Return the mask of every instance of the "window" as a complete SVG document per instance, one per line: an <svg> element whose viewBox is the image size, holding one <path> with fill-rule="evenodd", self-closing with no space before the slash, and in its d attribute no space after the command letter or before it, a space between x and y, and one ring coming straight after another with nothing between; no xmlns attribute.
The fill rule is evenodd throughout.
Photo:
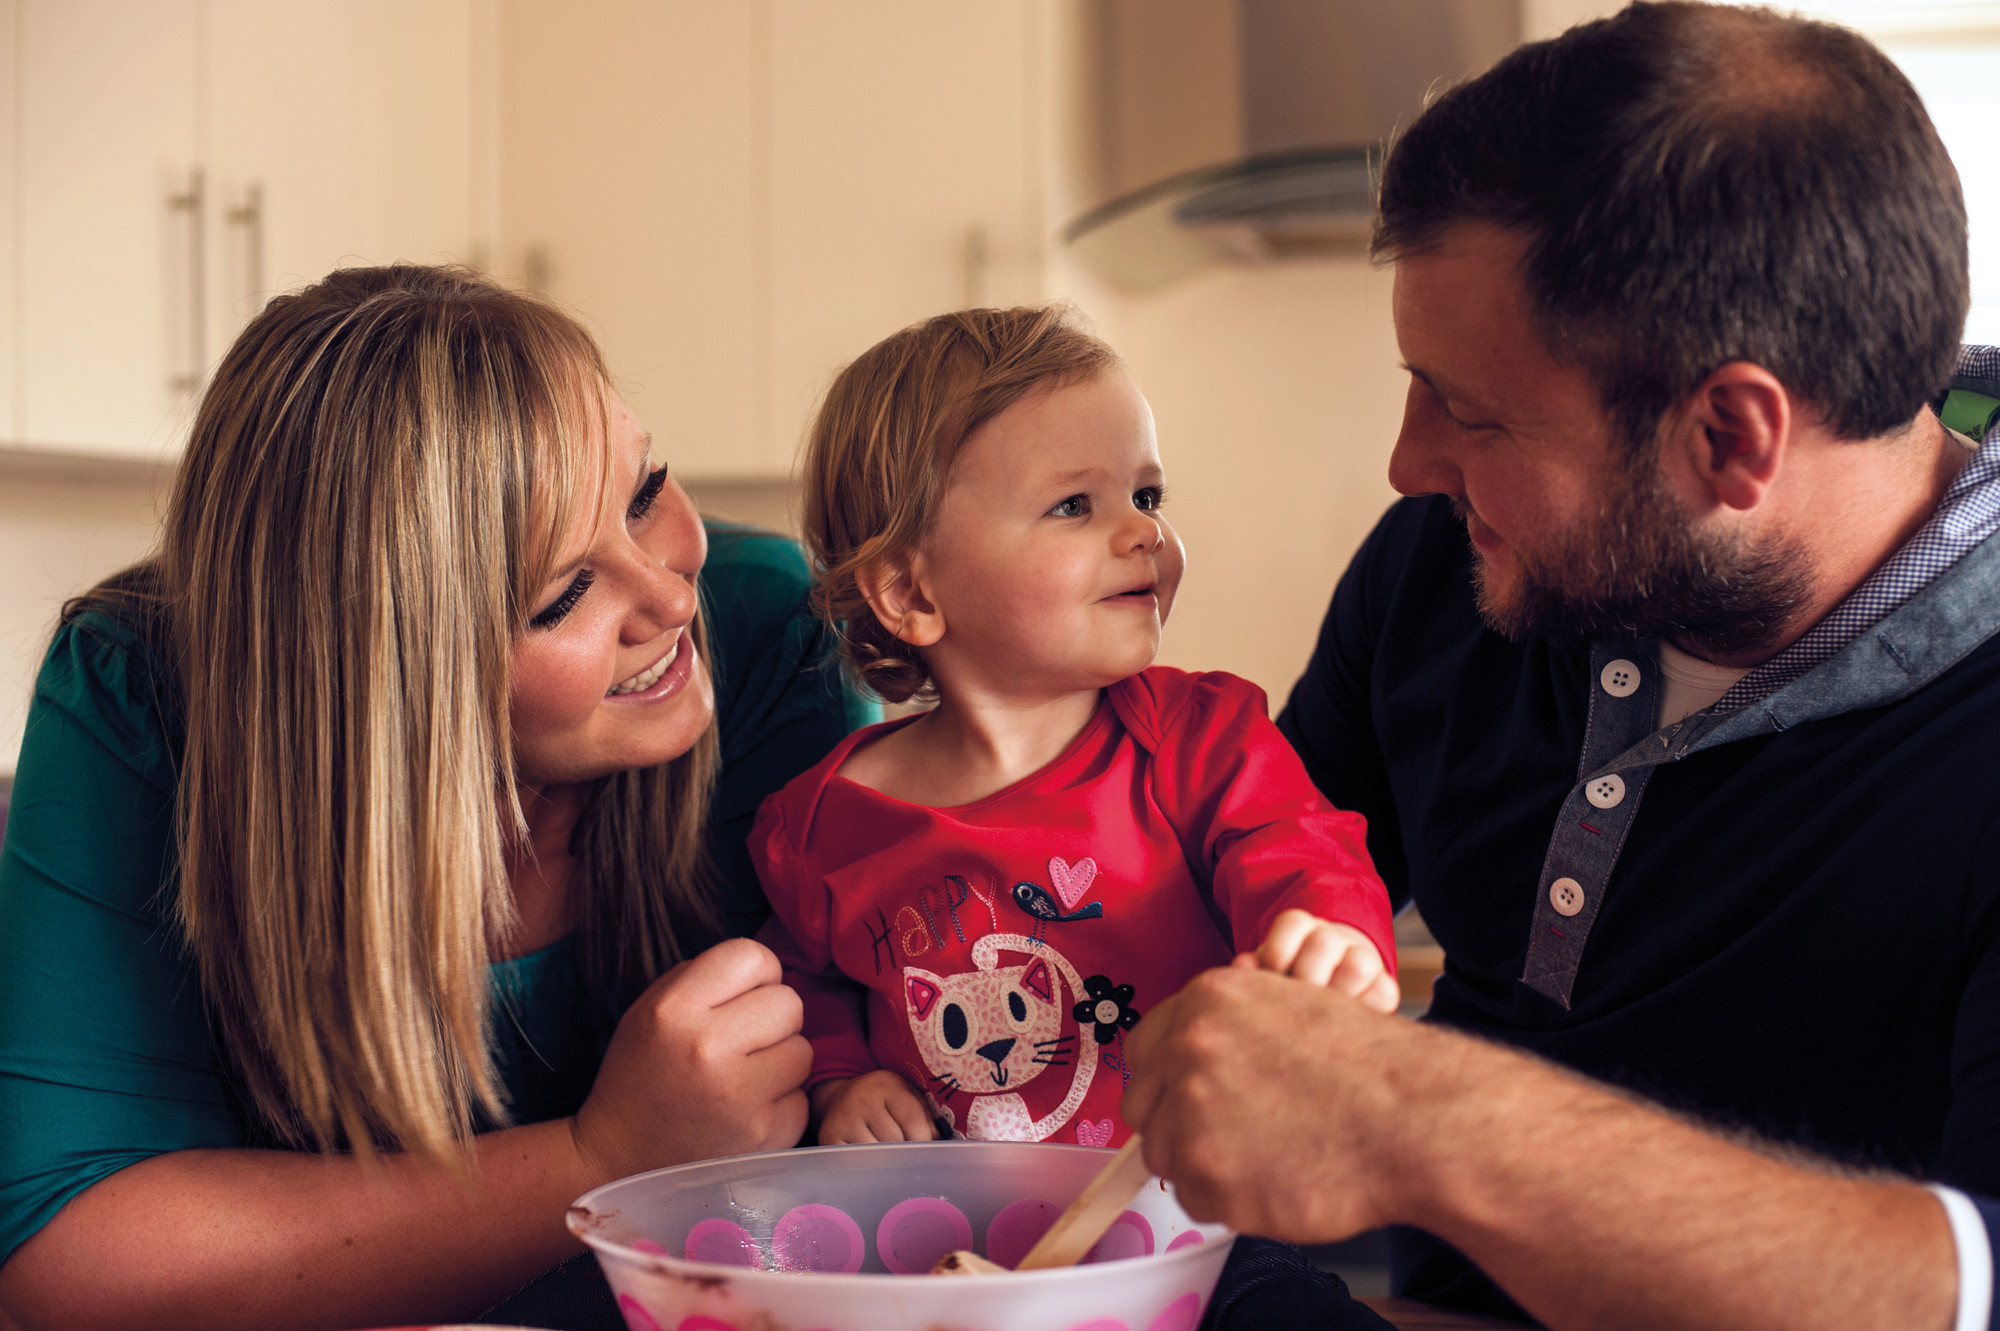
<svg viewBox="0 0 2000 1331"><path fill-rule="evenodd" d="M1811 0L1796 7L1806 15L1845 24L1870 36L1905 72L1919 92L1961 177L1969 219L1972 302L1965 335L1966 342L2000 344L2000 3L1974 3L1969 0Z"/></svg>

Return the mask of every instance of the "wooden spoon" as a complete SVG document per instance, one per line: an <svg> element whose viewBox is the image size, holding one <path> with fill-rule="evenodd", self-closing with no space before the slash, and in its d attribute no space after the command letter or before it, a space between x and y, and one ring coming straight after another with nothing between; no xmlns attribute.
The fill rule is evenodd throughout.
<svg viewBox="0 0 2000 1331"><path fill-rule="evenodd" d="M1142 1138L1135 1132L1013 1269L1023 1271L1073 1265L1086 1255L1151 1177L1142 1157ZM992 1274L1006 1269L962 1249L946 1255L932 1268L932 1274Z"/></svg>

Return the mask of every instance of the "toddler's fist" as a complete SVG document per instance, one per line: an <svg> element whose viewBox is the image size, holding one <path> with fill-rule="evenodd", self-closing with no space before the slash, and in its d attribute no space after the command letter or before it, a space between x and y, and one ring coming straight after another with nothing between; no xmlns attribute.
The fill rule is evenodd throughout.
<svg viewBox="0 0 2000 1331"><path fill-rule="evenodd" d="M933 1140L937 1134L926 1104L905 1078L893 1071L877 1070L854 1078L822 1083L812 1088L812 1101L821 1118L818 1140L820 1145Z"/></svg>
<svg viewBox="0 0 2000 1331"><path fill-rule="evenodd" d="M1384 1013L1395 1011L1400 1001L1400 990L1368 936L1350 926L1321 919L1303 910L1290 908L1277 916L1253 958L1258 967L1290 976L1358 998L1366 1006Z"/></svg>

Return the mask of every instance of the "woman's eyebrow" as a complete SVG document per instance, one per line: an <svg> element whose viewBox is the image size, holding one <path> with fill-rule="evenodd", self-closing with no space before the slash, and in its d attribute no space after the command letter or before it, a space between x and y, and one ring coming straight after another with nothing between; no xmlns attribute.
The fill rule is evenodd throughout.
<svg viewBox="0 0 2000 1331"><path fill-rule="evenodd" d="M650 432L642 432L640 438L641 448L637 450L637 474L631 491L635 498L644 487L653 469L649 466L651 461L653 437ZM590 551L586 550L575 558L552 572L549 577L550 582L567 578L588 561Z"/></svg>
<svg viewBox="0 0 2000 1331"><path fill-rule="evenodd" d="M640 437L640 446L637 452L637 473L632 489L634 498L643 489L653 469L651 465L653 437L649 431L642 431Z"/></svg>

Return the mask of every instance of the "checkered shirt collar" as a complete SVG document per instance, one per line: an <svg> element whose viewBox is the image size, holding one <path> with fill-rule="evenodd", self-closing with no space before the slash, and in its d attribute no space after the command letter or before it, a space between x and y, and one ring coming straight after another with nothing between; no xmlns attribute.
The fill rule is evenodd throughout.
<svg viewBox="0 0 2000 1331"><path fill-rule="evenodd" d="M1758 702L1822 664L1910 598L2000 528L2000 446L1980 446L1948 488L1932 518L1836 608L1775 657L1743 676L1713 705L1712 711L1726 711ZM1969 346L1961 350L1956 376L2000 381L2000 347ZM2000 423L1986 435L1986 442L2000 436Z"/></svg>

